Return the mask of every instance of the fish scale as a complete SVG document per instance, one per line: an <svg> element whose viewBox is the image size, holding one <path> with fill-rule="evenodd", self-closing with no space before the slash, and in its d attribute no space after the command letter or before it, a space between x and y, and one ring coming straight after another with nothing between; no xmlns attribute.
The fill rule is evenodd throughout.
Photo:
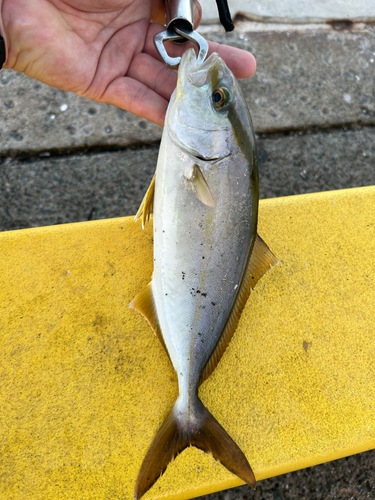
<svg viewBox="0 0 375 500"><path fill-rule="evenodd" d="M232 281L241 281L248 254L243 251L241 262L235 262L240 265L235 269L233 265L233 255L239 255L239 250L250 246L252 237L246 220L235 226L232 220L236 215L225 215L227 208L222 201L217 203L215 207L208 207L199 201L192 190L183 185L187 182L178 175L179 164L173 163L176 170L171 169L168 176L162 179L163 194L155 201L154 212L154 225L155 263L153 279L154 298L158 308L166 308L166 314L160 317L160 323L166 345L177 372L189 372L190 366L184 366L184 360L188 357L196 340L195 336L198 331L205 334L206 349L212 352L222 331L236 294ZM202 270L201 248L209 246L211 241L224 241L226 238L228 247L224 253L218 245L208 250L206 259L207 265L212 265L214 274ZM192 373L187 374L189 379L199 379L200 374L209 356L198 357L198 351ZM207 298L220 305L220 308L208 304L208 311L202 310L196 296L204 287ZM220 170L228 169L224 164L217 167L216 178L212 173L210 179L213 193L217 193L216 186L219 181ZM180 360L172 354L176 344L181 344L182 339L187 352L181 352ZM192 336L190 326L185 327L185 315L178 317L186 311L190 311L194 335ZM180 197L171 199L169 193L175 189L176 180L179 184ZM208 321L213 319L209 309L219 310L221 321ZM172 240L174 259L170 258L169 246L164 240L166 233L168 239ZM179 282L183 264L186 273L184 283ZM180 213L179 222L174 224L174 213ZM247 241L242 242L241 233L247 234ZM249 206L248 219L251 215L251 206ZM194 206L190 207L191 200L195 201ZM207 218L212 219L211 224L207 223ZM249 192L248 186L244 186L245 191ZM159 179L156 175L156 185Z"/></svg>

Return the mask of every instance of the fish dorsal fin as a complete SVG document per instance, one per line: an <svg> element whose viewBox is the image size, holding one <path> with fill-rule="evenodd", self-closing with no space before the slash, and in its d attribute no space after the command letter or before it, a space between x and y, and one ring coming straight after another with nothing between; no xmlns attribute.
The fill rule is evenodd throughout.
<svg viewBox="0 0 375 500"><path fill-rule="evenodd" d="M142 218L142 227L144 230L145 223L149 221L150 216L153 211L154 198L155 184L155 173L148 188L148 189L134 218L134 222L141 218Z"/></svg>
<svg viewBox="0 0 375 500"><path fill-rule="evenodd" d="M195 164L193 167L191 176L186 179L192 186L196 194L198 199L204 204L211 207L215 207L215 203L210 189L204 176L199 166Z"/></svg>
<svg viewBox="0 0 375 500"><path fill-rule="evenodd" d="M155 306L154 299L152 291L151 282L146 285L146 287L129 303L129 308L134 309L143 316L151 328L159 339L162 345L169 356L169 354L166 348L159 323Z"/></svg>
<svg viewBox="0 0 375 500"><path fill-rule="evenodd" d="M247 266L236 298L222 334L215 348L202 373L200 380L200 384L207 379L216 367L231 339L236 329L243 309L249 297L251 289L255 287L256 284L263 274L269 270L271 266L277 265L278 261L266 244L257 234L256 236L253 249L248 260Z"/></svg>

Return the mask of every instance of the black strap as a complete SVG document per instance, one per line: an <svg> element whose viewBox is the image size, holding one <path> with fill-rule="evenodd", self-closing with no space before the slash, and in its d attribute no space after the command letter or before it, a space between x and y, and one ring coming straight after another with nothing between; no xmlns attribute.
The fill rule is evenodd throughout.
<svg viewBox="0 0 375 500"><path fill-rule="evenodd" d="M6 58L6 54L5 43L3 38L0 34L0 69L1 69L4 63Z"/></svg>
<svg viewBox="0 0 375 500"><path fill-rule="evenodd" d="M228 33L228 31L232 31L234 30L234 26L232 21L230 12L227 0L216 0L220 21L223 26Z"/></svg>

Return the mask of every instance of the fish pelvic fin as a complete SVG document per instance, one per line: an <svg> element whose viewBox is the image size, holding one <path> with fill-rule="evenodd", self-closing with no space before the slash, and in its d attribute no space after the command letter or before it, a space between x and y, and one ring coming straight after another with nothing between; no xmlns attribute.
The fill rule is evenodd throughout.
<svg viewBox="0 0 375 500"><path fill-rule="evenodd" d="M278 264L278 261L267 245L257 233L254 244L248 260L244 275L231 311L221 336L216 346L202 372L200 380L200 384L204 382L210 375L213 372L225 351L237 327L242 311L245 306L251 291L255 286L261 277L272 267Z"/></svg>
<svg viewBox="0 0 375 500"><path fill-rule="evenodd" d="M153 212L154 197L155 187L155 173L148 188L148 189L134 218L134 222L142 218L142 228L144 229L146 222L149 222L150 216Z"/></svg>
<svg viewBox="0 0 375 500"><path fill-rule="evenodd" d="M204 204L210 207L215 207L215 203L210 189L206 180L199 166L195 164L192 170L191 176L186 179L191 185L198 199Z"/></svg>
<svg viewBox="0 0 375 500"><path fill-rule="evenodd" d="M190 414L186 411L181 411L178 400L163 422L142 463L135 486L135 500L139 500L152 486L166 469L168 465L178 454L191 445L213 455L215 459L220 461L229 471L235 474L243 481L255 488L256 480L252 470L244 454L234 441L198 398L197 396L194 405L190 405Z"/></svg>

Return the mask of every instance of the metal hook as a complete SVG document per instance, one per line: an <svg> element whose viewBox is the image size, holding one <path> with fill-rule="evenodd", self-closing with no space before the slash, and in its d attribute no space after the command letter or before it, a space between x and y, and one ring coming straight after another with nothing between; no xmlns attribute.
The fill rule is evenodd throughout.
<svg viewBox="0 0 375 500"><path fill-rule="evenodd" d="M196 63L201 64L207 56L208 50L208 44L206 40L194 30L190 30L180 26L175 25L174 27L158 33L154 37L154 43L156 48L167 66L173 69L178 67L182 57L170 57L167 52L163 42L170 41L180 41L185 39L185 41L192 41L197 45L199 50Z"/></svg>
<svg viewBox="0 0 375 500"><path fill-rule="evenodd" d="M154 43L156 48L167 66L174 69L178 67L182 57L177 57L173 58L169 56L164 46L164 42L169 41L173 41L177 43L184 43L190 40L198 46L199 51L197 60L199 64L204 60L208 52L208 44L206 40L194 30L194 23L193 0L165 0L166 14L166 21L167 29L159 33L154 36Z"/></svg>

